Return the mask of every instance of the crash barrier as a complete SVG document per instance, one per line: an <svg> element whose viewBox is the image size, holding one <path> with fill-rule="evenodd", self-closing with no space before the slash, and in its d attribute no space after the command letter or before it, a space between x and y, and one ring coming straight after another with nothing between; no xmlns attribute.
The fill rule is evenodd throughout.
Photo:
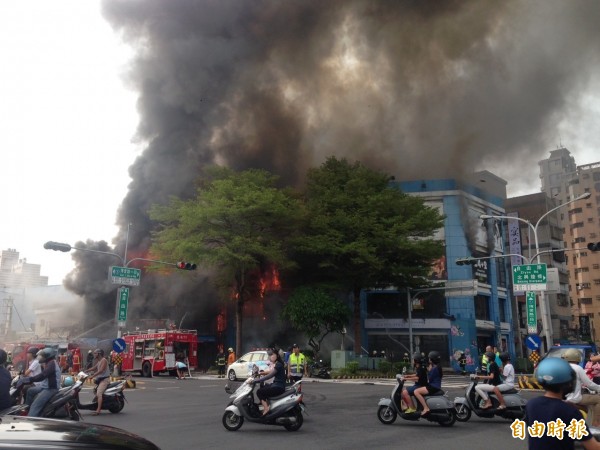
<svg viewBox="0 0 600 450"><path fill-rule="evenodd" d="M543 389L543 388L539 382L534 378L526 375L519 375L518 378L518 383L520 388L525 389Z"/></svg>

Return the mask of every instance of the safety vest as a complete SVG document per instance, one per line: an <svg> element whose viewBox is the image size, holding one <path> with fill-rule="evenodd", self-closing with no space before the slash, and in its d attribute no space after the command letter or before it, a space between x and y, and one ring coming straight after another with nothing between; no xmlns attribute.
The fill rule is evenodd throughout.
<svg viewBox="0 0 600 450"><path fill-rule="evenodd" d="M226 359L224 354L219 354L217 360L217 365L222 366L226 365Z"/></svg>
<svg viewBox="0 0 600 450"><path fill-rule="evenodd" d="M291 353L288 360L291 370L291 375L296 376L303 376L304 372L305 360L305 356L301 353L297 354Z"/></svg>

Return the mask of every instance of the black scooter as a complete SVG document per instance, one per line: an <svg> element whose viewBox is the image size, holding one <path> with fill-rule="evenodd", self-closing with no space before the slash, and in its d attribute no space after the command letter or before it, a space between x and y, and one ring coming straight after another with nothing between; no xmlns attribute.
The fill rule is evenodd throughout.
<svg viewBox="0 0 600 450"><path fill-rule="evenodd" d="M76 421L81 420L81 416L78 410L76 398L83 385L83 381L78 381L72 385L59 389L48 401L42 410L40 416L44 418L70 419ZM0 412L0 416L5 415L27 416L29 412L29 405L25 404L17 404ZM16 383L14 395L20 396L23 388L22 384Z"/></svg>
<svg viewBox="0 0 600 450"><path fill-rule="evenodd" d="M394 423L398 415L404 420L417 421L422 419L438 423L440 426L447 427L454 425L456 418L456 412L453 404L447 397L444 391L440 391L438 394L430 395L424 397L431 413L424 417L421 416L422 407L419 401L414 400L415 405L418 407L417 411L410 413L403 413L401 406L401 395L404 384L404 378L401 374L397 374L396 379L398 384L393 389L390 398L383 398L379 400L377 415L381 423L388 425Z"/></svg>
<svg viewBox="0 0 600 450"><path fill-rule="evenodd" d="M478 383L477 375L471 374L470 376L471 382L467 387L465 391L465 397L456 397L454 401L456 412L457 420L461 422L465 422L469 420L473 411L477 416L485 418L491 418L497 416L509 419L522 419L525 415L525 406L527 402L519 393L515 388L501 393L506 403L506 408L498 410L499 402L495 394L489 393L490 400L492 401L492 407L484 409L479 407L479 400L481 400L477 395L475 387Z"/></svg>
<svg viewBox="0 0 600 450"><path fill-rule="evenodd" d="M308 370L310 377L314 378L331 379L331 369L324 364L322 360L319 360L308 366Z"/></svg>

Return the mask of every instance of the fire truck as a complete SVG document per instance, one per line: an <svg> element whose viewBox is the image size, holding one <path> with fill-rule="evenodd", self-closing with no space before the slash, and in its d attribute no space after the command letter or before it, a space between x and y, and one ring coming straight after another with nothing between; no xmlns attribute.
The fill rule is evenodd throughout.
<svg viewBox="0 0 600 450"><path fill-rule="evenodd" d="M126 344L125 350L119 355L122 357L121 372L138 372L145 377L150 377L167 371L172 375L176 374L176 361L184 362L190 370L196 370L198 358L197 352L198 340L196 330L183 330L179 329L169 330L163 329L161 330L154 330L127 332L122 336Z"/></svg>

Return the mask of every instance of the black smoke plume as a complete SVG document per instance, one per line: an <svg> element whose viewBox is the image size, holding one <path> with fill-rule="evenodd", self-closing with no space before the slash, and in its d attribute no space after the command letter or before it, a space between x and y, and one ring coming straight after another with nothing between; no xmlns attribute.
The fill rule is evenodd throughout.
<svg viewBox="0 0 600 450"><path fill-rule="evenodd" d="M600 53L600 3L582 0L533 0L490 2L475 0L311 0L295 1L273 0L105 0L102 13L122 39L136 50L126 82L139 93L138 108L141 117L136 137L146 148L129 170L132 180L116 219L122 231L115 241L117 252L122 252L127 224L132 223L128 247L141 256L148 249L150 224L146 212L152 204L165 202L170 194L183 197L194 195L194 182L204 165L215 163L238 169L257 167L273 171L290 185L301 185L306 168L320 164L329 156L345 157L390 173L399 180L444 177L458 178L477 169L488 169L516 184L526 185L523 168L536 180L537 162L558 140L556 128L565 115L577 113L576 105L597 66ZM207 290L204 275L173 293L172 282L155 281L139 289L147 303L167 315L182 297L204 317L203 308L217 303L215 292L198 293ZM99 276L81 266L69 278L69 286L90 298L107 296Z"/></svg>

